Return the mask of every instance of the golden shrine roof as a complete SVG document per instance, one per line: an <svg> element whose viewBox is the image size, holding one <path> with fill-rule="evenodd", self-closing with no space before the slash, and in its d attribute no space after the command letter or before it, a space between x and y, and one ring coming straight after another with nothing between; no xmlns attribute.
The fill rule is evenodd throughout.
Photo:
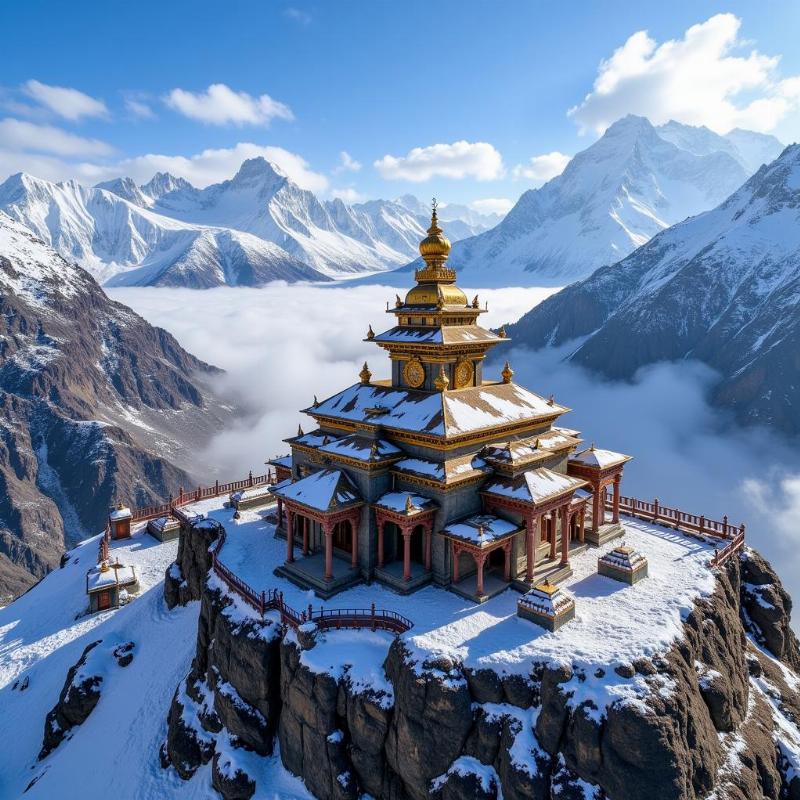
<svg viewBox="0 0 800 800"><path fill-rule="evenodd" d="M498 477L489 481L481 491L486 493L515 500L535 506L563 495L571 494L576 490L588 484L585 480L573 477L542 467L537 469L528 470L515 478Z"/></svg>
<svg viewBox="0 0 800 800"><path fill-rule="evenodd" d="M517 384L511 383L490 383L453 391L431 392L412 390L372 383L354 385L303 411L314 417L380 425L387 428L449 438L467 434L488 431L495 427L556 417L568 411L567 407L545 399Z"/></svg>

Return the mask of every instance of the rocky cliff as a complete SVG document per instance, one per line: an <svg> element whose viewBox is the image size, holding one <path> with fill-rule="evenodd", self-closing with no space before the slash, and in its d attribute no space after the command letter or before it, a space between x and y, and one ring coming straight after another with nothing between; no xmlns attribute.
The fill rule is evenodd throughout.
<svg viewBox="0 0 800 800"><path fill-rule="evenodd" d="M57 564L64 549L103 527L108 507L119 497L138 505L162 500L180 485L189 485L193 465L186 453L224 414L204 383L216 371L182 349L170 333L152 326L125 306L111 301L86 271L62 258L27 230L0 212L0 602L20 593Z"/></svg>
<svg viewBox="0 0 800 800"><path fill-rule="evenodd" d="M322 634L311 624L286 632L276 620L256 618L213 573L206 581L210 546L219 530L208 522L181 543L178 559L168 570L165 588L169 605L201 599L197 649L190 673L176 691L169 714L168 734L161 752L162 764L187 779L203 764L213 761L213 784L224 798L249 798L258 782L244 754L270 755L277 739L283 764L322 800L354 800L364 794L387 800L527 798L689 800L697 798L800 798L798 751L800 715L796 676L800 647L788 624L791 603L770 566L754 551L726 562L712 596L697 602L684 621L683 634L667 651L648 653L634 663L607 667L640 687L638 698L625 697L600 710L592 698L606 671L589 674L573 663L532 662L528 677L469 668L448 657L415 658L402 637L393 641L383 666L385 680L366 686L354 679L348 668L323 669L314 649L338 632Z"/></svg>

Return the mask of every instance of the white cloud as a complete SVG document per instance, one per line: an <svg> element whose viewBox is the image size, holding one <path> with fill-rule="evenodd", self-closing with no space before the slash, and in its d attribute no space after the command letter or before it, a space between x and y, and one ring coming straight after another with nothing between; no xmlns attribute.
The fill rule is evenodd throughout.
<svg viewBox="0 0 800 800"><path fill-rule="evenodd" d="M301 25L306 26L310 24L312 20L312 16L307 12L295 7L286 7L283 12L283 16Z"/></svg>
<svg viewBox="0 0 800 800"><path fill-rule="evenodd" d="M41 105L58 115L73 122L85 117L106 117L110 114L104 102L91 97L73 88L48 85L32 79L23 84L23 91Z"/></svg>
<svg viewBox="0 0 800 800"><path fill-rule="evenodd" d="M141 119L151 119L155 117L155 114L149 104L143 100L132 96L125 97L125 107L131 116Z"/></svg>
<svg viewBox="0 0 800 800"><path fill-rule="evenodd" d="M207 123L218 125L230 124L241 125L267 125L274 119L292 120L294 117L289 107L265 94L255 97L245 92L236 92L224 84L211 84L205 92L192 92L178 88L173 89L164 99L168 106L187 117Z"/></svg>
<svg viewBox="0 0 800 800"><path fill-rule="evenodd" d="M331 198L339 199L348 204L358 203L363 202L367 197L350 186L346 188L334 189L330 192Z"/></svg>
<svg viewBox="0 0 800 800"><path fill-rule="evenodd" d="M486 198L473 201L469 203L469 207L481 214L498 214L505 215L513 207L514 202L507 198Z"/></svg>
<svg viewBox="0 0 800 800"><path fill-rule="evenodd" d="M705 125L721 134L737 126L759 131L771 131L787 113L798 105L798 77L780 80L777 74L779 56L767 56L754 49L745 54L735 55L737 50L743 51L747 43L739 38L740 18L725 12L690 27L681 38L658 43L643 30L635 33L607 59L601 62L593 87L580 104L570 109L568 114L576 120L583 131L590 130L600 133L616 120L630 113L648 117L656 125L672 119L692 125Z"/></svg>
<svg viewBox="0 0 800 800"><path fill-rule="evenodd" d="M345 172L359 172L362 168L362 164L356 160L346 151L340 151L340 163L333 171L334 174L339 174Z"/></svg>
<svg viewBox="0 0 800 800"><path fill-rule="evenodd" d="M50 125L43 125L11 118L0 119L0 148L15 152L35 151L65 156L104 156L113 153L113 148L101 140L84 138Z"/></svg>
<svg viewBox="0 0 800 800"><path fill-rule="evenodd" d="M516 165L512 173L515 180L524 179L531 180L541 184L561 174L571 160L570 156L557 151L553 151L549 153L531 157L527 163Z"/></svg>
<svg viewBox="0 0 800 800"><path fill-rule="evenodd" d="M374 162L374 166L384 179L418 182L427 181L435 177L459 179L470 177L482 181L497 179L503 176L504 170L501 154L490 144L483 142L473 143L461 140L450 144L437 144L425 147L414 148L405 156L398 157L387 155Z"/></svg>

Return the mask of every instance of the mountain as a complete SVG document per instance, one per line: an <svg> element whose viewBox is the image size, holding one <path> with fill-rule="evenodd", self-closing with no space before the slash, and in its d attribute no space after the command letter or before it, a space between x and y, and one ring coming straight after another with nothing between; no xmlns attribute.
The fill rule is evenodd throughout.
<svg viewBox="0 0 800 800"><path fill-rule="evenodd" d="M681 148L700 156L718 152L725 152L732 156L751 175L763 164L772 162L783 150L783 146L778 139L773 136L737 128L722 136L703 126L689 126L673 121L669 122L656 128L659 136Z"/></svg>
<svg viewBox="0 0 800 800"><path fill-rule="evenodd" d="M791 145L772 163L762 168L717 208L669 228L617 264L599 269L592 276L555 294L508 329L517 342L534 347L580 340L570 360L617 379L628 379L642 366L660 361L692 358L704 362L720 373L711 398L744 421L762 423L792 434L800 432L800 281L800 145Z"/></svg>
<svg viewBox="0 0 800 800"><path fill-rule="evenodd" d="M137 187L131 179L118 179L90 189L74 181L53 183L20 173L8 178L0 187L0 209L32 231L69 260L76 260L99 280L114 285L173 285L203 288L224 284L258 286L274 280L307 281L328 280L325 276L273 243L249 234L224 228L185 223L155 213L150 209L161 196L159 192L173 193L187 190L188 183L161 173L143 187Z"/></svg>
<svg viewBox="0 0 800 800"><path fill-rule="evenodd" d="M179 485L190 485L198 463L192 453L228 415L205 385L217 371L184 351L170 334L152 326L122 304L111 302L89 273L62 257L18 223L0 211L0 478L0 598L18 594L56 565L65 548L103 527L108 507L120 496L142 504L162 500Z"/></svg>
<svg viewBox="0 0 800 800"><path fill-rule="evenodd" d="M733 153L733 143L721 138L720 149L699 153L666 140L645 118L629 116L613 124L599 140L573 158L563 173L540 188L525 192L514 207L498 225L487 232L455 244L450 260L460 271L464 283L475 286L562 285L588 275L602 265L616 262L665 228L687 217L716 206L750 175ZM702 133L691 136L692 130L680 125L684 139L702 139Z"/></svg>
<svg viewBox="0 0 800 800"><path fill-rule="evenodd" d="M262 158L253 158L244 162L235 176L229 180L200 189L167 175L156 176L163 183L173 181L176 188L155 190L150 184L140 187L148 207L164 216L190 223L224 227L252 234L264 240L275 243L297 258L332 277L362 272L375 272L403 264L416 255L418 243L427 227L427 209L421 213L399 202L380 200L349 206L340 200L320 201L313 192L302 189L275 165ZM459 221L453 235L469 236L484 228L476 219L471 222Z"/></svg>

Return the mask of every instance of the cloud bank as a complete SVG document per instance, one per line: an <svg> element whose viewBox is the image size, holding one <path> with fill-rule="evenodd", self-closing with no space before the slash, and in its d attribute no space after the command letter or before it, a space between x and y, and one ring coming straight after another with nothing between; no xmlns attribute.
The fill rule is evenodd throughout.
<svg viewBox="0 0 800 800"><path fill-rule="evenodd" d="M499 152L491 144L484 142L469 142L463 140L448 144L435 144L430 146L413 148L406 156L398 156L386 155L373 163L382 178L393 180L407 180L413 182L424 182L436 177L459 179L470 177L480 181L499 179L504 173L502 158Z"/></svg>
<svg viewBox="0 0 800 800"><path fill-rule="evenodd" d="M255 97L245 92L236 92L226 85L219 83L210 85L205 92L193 92L176 87L165 96L164 101L172 109L189 118L209 124L218 125L232 124L237 125L268 125L273 119L294 120L291 108L266 94Z"/></svg>
<svg viewBox="0 0 800 800"><path fill-rule="evenodd" d="M512 173L515 180L526 179L541 184L561 174L571 160L570 156L557 151L553 151L549 153L531 157L527 163L516 165Z"/></svg>
<svg viewBox="0 0 800 800"><path fill-rule="evenodd" d="M779 56L765 56L739 37L741 20L730 13L723 13L688 28L683 37L658 43L644 30L635 33L607 59L601 62L593 87L581 103L570 109L568 114L577 121L582 130L601 133L613 122L629 113L645 116L654 124L663 124L671 119L691 125L704 125L721 134L737 126L763 132L771 131L800 102L800 77L779 78L778 72Z"/></svg>
<svg viewBox="0 0 800 800"><path fill-rule="evenodd" d="M767 431L729 429L719 411L708 407L704 395L714 376L699 364L662 365L643 370L632 385L606 383L561 360L567 350L532 353L511 343L485 365L488 377L498 376L504 360L509 357L519 382L574 409L563 418L564 424L582 430L585 441L635 455L625 472L623 492L720 519L726 513L732 522L748 522L748 542L771 559L794 596L800 598L800 531L795 522L800 512L800 457ZM299 423L308 431L311 421L297 410L356 381L363 361L367 359L376 379L389 378L389 361L385 353L363 339L369 322L376 331L385 323L383 309L396 290L379 286L329 288L276 285L263 289L174 290L162 288L112 290L110 294L176 335L184 347L228 371L216 388L244 411L238 425L219 434L203 455L203 463L213 464L222 476L260 469L267 458L289 451L281 439L294 434ZM518 317L554 290L535 289L471 290L490 303L484 323L494 327Z"/></svg>
<svg viewBox="0 0 800 800"><path fill-rule="evenodd" d="M103 118L108 117L109 113L105 103L73 88L48 85L33 79L26 82L21 89L41 106L61 117L71 121L76 121L82 118L96 117Z"/></svg>

